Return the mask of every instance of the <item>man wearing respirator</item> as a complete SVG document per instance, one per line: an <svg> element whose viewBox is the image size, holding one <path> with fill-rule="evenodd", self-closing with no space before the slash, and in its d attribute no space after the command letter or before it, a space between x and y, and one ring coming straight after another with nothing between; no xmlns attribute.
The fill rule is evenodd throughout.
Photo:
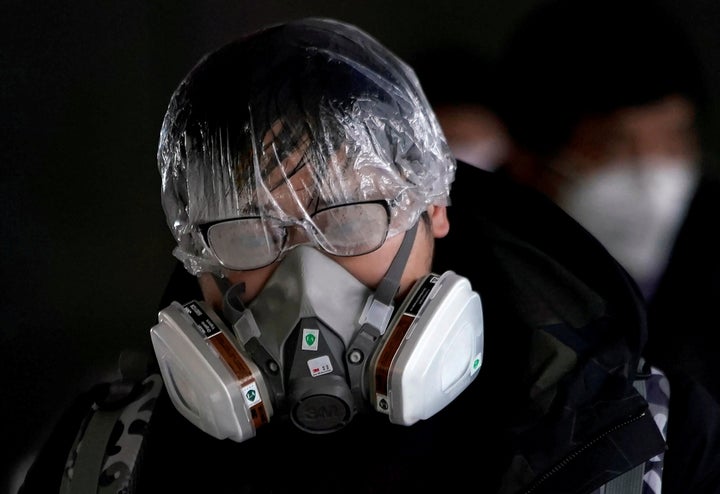
<svg viewBox="0 0 720 494"><path fill-rule="evenodd" d="M112 484L131 477L138 493L193 489L203 492L421 492L440 483L449 490L471 487L482 492L591 492L630 473L657 485L662 474L665 425L654 420L653 403L662 403L664 374L640 363L645 327L640 301L631 279L593 238L549 201L488 172L455 161L412 69L372 38L353 26L327 19L306 19L270 27L222 47L200 60L174 92L163 123L158 154L164 209L177 246L174 252L179 261L150 334L164 389L152 410L139 466L106 478ZM682 473L684 485L707 478L704 463ZM651 390L639 394L632 385L639 380ZM79 468L83 450L70 463Z"/></svg>

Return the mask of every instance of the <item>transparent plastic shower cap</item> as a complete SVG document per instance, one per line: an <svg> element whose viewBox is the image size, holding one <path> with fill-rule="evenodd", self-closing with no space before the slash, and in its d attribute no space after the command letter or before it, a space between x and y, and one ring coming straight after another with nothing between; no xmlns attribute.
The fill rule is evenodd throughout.
<svg viewBox="0 0 720 494"><path fill-rule="evenodd" d="M412 69L369 35L351 25L332 20L311 18L273 26L239 39L205 56L187 75L172 96L161 131L157 162L162 180L162 202L168 223L178 245L174 253L191 273L219 272L219 266L199 234L200 225L218 220L248 216L267 216L281 220L296 219L308 221L317 208L366 200L386 199L393 202L389 237L411 228L429 204L448 205L450 187L454 177L456 164L439 125Z"/></svg>

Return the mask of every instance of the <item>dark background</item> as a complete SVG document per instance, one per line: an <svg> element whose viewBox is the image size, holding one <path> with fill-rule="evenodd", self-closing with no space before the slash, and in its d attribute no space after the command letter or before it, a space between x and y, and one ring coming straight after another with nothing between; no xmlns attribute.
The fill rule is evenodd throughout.
<svg viewBox="0 0 720 494"><path fill-rule="evenodd" d="M14 493L36 447L47 437L60 411L67 407L75 395L97 381L114 377L119 350L148 346L148 329L155 323L159 299L174 262L171 252L173 245L160 205L160 183L155 157L160 126L170 95L182 77L203 54L242 34L270 23L306 16L328 16L354 23L409 60L428 48L463 44L490 58L495 57L515 22L540 0L393 1L389 0L282 1L278 0L130 1L3 1L0 19L0 157L2 161L0 227L2 233L0 273L2 277L0 352L1 389L0 400L0 492ZM707 82L713 92L710 113L714 117L711 135L718 127L720 75L720 2L713 0L666 1L690 29L702 58ZM464 77L469 67L458 67L448 78Z"/></svg>

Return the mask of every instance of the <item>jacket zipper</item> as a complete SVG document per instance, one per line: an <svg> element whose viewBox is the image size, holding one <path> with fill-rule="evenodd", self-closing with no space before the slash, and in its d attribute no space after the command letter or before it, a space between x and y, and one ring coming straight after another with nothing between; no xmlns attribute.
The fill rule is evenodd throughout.
<svg viewBox="0 0 720 494"><path fill-rule="evenodd" d="M553 467L548 471L541 475L523 494L530 494L535 491L545 482L551 477L561 471L578 456L590 448L596 443L611 433L616 431L640 419L646 415L648 411L644 411L638 415L632 416L589 441L580 448L572 452L562 459Z"/></svg>

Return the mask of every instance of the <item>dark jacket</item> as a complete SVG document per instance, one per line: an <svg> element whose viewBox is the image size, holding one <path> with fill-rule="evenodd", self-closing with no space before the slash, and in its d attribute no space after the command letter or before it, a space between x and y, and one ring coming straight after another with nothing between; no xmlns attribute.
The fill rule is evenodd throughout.
<svg viewBox="0 0 720 494"><path fill-rule="evenodd" d="M219 441L199 431L175 411L165 394L161 395L150 422L142 461L135 476L137 492L279 493L284 492L415 492L588 493L612 478L665 451L664 493L720 493L720 434L718 405L690 382L671 375L670 413L667 448L648 410L648 404L632 386L646 338L645 312L638 291L627 275L593 238L549 201L494 174L460 164L449 206L450 234L436 243L434 272L452 270L468 278L482 299L485 323L485 359L478 377L457 399L433 417L409 427L390 424L384 414L358 415L344 429L330 434L310 435L283 421L273 421L257 430L257 436L242 443ZM201 298L196 282L178 266L161 305ZM42 471L43 456L30 471L25 493L55 492L58 479Z"/></svg>
<svg viewBox="0 0 720 494"><path fill-rule="evenodd" d="M627 274L594 238L547 199L528 188L511 184L505 177L460 167L452 192L451 234L465 233L448 243L439 242L436 254L436 270L449 269L454 259L463 259L463 275L468 277L484 299L486 324L486 361L483 369L486 380L502 386L504 373L520 383L517 410L538 410L536 417L526 417L520 428L512 419L513 442L528 452L514 458L515 465L527 464L537 474L553 470L563 456L614 420L621 420L631 400L621 397L628 389L627 377L644 349L648 329L641 295ZM717 404L706 391L675 368L666 371L670 380L670 409L663 492L720 492L720 417ZM590 476L590 472L602 469L597 457L592 459L591 467L566 465L563 476ZM612 439L618 448L631 447L645 436L632 433ZM547 385L542 373L552 373L551 366L560 366L568 354L577 359L558 371L553 385ZM527 355L508 359L519 349L519 341L525 341ZM491 357L501 358L493 375ZM615 456L608 451L598 456L608 461ZM469 240L472 230L478 231L476 240ZM499 351L490 351L495 340ZM559 488L547 492L569 492ZM569 485L582 485L571 480ZM539 442L534 437L546 438Z"/></svg>
<svg viewBox="0 0 720 494"><path fill-rule="evenodd" d="M670 259L655 292L648 303L649 336L648 341L648 355L657 363L668 369L682 369L704 384L716 400L720 402L720 374L717 365L720 348L716 342L720 323L717 304L720 300L720 237L716 232L720 223L720 177L708 173L701 180L674 244Z"/></svg>

